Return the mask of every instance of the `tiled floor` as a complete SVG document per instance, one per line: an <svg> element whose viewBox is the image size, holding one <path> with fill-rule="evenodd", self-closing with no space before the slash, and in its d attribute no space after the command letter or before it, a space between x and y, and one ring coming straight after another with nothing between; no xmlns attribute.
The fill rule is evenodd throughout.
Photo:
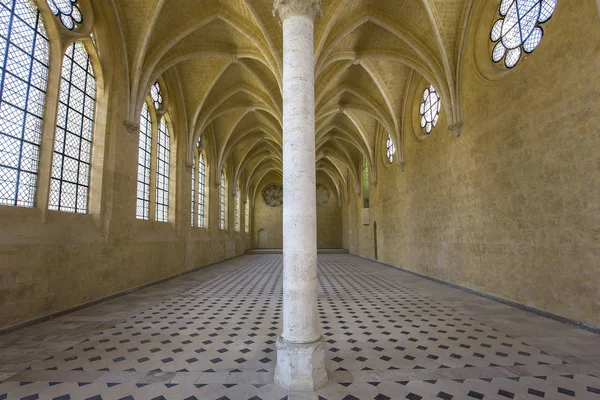
<svg viewBox="0 0 600 400"><path fill-rule="evenodd" d="M275 341L281 327L281 255L252 255L238 258L53 320L0 337L0 399L203 399L212 400L325 399L329 400L376 399L600 399L600 336L349 255L319 255L320 277L319 309L322 330L328 343L329 384L317 393L288 393L272 383L276 358Z"/></svg>

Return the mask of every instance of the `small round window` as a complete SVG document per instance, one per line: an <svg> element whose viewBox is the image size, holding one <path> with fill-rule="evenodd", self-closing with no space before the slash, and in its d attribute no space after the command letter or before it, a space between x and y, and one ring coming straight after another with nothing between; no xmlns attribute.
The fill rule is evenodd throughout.
<svg viewBox="0 0 600 400"><path fill-rule="evenodd" d="M428 87L430 88L425 89L423 96L423 100L420 107L421 123L420 121L421 126L427 135L429 134L437 124L439 118L439 114L441 109L441 100L437 92L433 86Z"/></svg>
<svg viewBox="0 0 600 400"><path fill-rule="evenodd" d="M163 101L160 84L156 81L152 86L150 92L153 103L156 109L158 110L162 107Z"/></svg>
<svg viewBox="0 0 600 400"><path fill-rule="evenodd" d="M508 68L514 67L522 57L523 52L532 53L541 42L544 32L539 25L545 23L552 17L558 0L502 0L499 9L500 18L493 24L490 37L495 44L491 57L496 64L504 60L504 65Z"/></svg>
<svg viewBox="0 0 600 400"><path fill-rule="evenodd" d="M388 135L387 141L386 144L386 155L387 161L391 164L393 163L396 152L396 150L395 145L391 136L392 135Z"/></svg>
<svg viewBox="0 0 600 400"><path fill-rule="evenodd" d="M54 15L60 17L62 23L66 28L70 30L74 29L75 25L83 23L83 17L78 5L76 4L78 0L46 0L49 6Z"/></svg>

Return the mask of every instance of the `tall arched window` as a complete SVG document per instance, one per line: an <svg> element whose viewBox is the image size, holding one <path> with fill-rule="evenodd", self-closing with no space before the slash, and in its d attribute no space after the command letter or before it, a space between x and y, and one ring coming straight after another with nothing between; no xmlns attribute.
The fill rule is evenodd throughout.
<svg viewBox="0 0 600 400"><path fill-rule="evenodd" d="M249 233L249 220L250 216L249 211L249 202L247 198L245 206L245 232L248 233Z"/></svg>
<svg viewBox="0 0 600 400"><path fill-rule="evenodd" d="M192 163L192 171L191 175L192 179L191 184L191 226L193 227L195 222L196 202L196 198L197 194L196 189L196 158L194 155Z"/></svg>
<svg viewBox="0 0 600 400"><path fill-rule="evenodd" d="M54 147L49 208L53 210L81 213L88 213L88 208L91 154L96 92L96 83L93 69L89 55L82 42L74 42L67 49L64 55Z"/></svg>
<svg viewBox="0 0 600 400"><path fill-rule="evenodd" d="M156 220L160 222L167 222L169 215L169 195L170 149L170 137L168 128L166 118L162 117L160 121L158 129L157 152L156 183Z"/></svg>
<svg viewBox="0 0 600 400"><path fill-rule="evenodd" d="M235 229L238 233L240 230L240 200L239 183L236 189L235 210Z"/></svg>
<svg viewBox="0 0 600 400"><path fill-rule="evenodd" d="M141 114L140 125L139 143L138 164L137 202L137 208L136 215L138 219L148 220L150 207L150 187L151 165L152 137L152 123L149 109L146 103L144 103Z"/></svg>
<svg viewBox="0 0 600 400"><path fill-rule="evenodd" d="M226 229L226 180L224 171L223 170L221 176L220 199L220 224L222 230Z"/></svg>
<svg viewBox="0 0 600 400"><path fill-rule="evenodd" d="M363 208L370 208L369 183L369 166L366 158L363 158L362 175L362 186L363 204Z"/></svg>
<svg viewBox="0 0 600 400"><path fill-rule="evenodd" d="M138 182L136 215L138 219L148 220L152 219L161 222L168 222L169 218L170 198L170 175L171 165L170 148L171 144L168 120L167 105L164 100L159 82L155 82L151 87L147 95L141 111L138 161ZM191 221L193 226L194 216L194 205L192 205L192 214ZM196 200L192 196L192 203Z"/></svg>
<svg viewBox="0 0 600 400"><path fill-rule="evenodd" d="M0 20L2 24L0 32L0 205L34 207L36 189L43 114L45 103L49 58L49 42L42 18L37 8L29 0L5 0L0 2Z"/></svg>
<svg viewBox="0 0 600 400"><path fill-rule="evenodd" d="M199 157L198 172L198 227L203 228L205 227L205 192L206 194L205 183L206 176L204 155L202 152Z"/></svg>

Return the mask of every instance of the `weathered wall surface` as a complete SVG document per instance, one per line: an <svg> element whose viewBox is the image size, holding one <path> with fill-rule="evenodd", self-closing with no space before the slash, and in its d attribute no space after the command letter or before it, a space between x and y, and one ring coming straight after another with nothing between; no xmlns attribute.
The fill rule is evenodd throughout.
<svg viewBox="0 0 600 400"><path fill-rule="evenodd" d="M267 244L262 248L274 248L279 249L283 247L283 207L272 208L265 204L262 197L262 187L267 185L262 185L261 190L257 192L255 207L252 213L253 218L252 231L252 243L253 247L259 248L258 231L263 228L267 233ZM327 184L318 180L319 184L324 183L328 188L331 196L329 202L323 206L317 207L317 244L318 248L342 248L342 210L339 206L337 197L330 184Z"/></svg>
<svg viewBox="0 0 600 400"><path fill-rule="evenodd" d="M600 35L596 4L585 1L574 7L560 1L553 19L547 24L541 45L512 71L494 76L478 67L488 56L474 40L466 44L482 55L467 53L462 77L463 135L457 139L447 132L444 111L437 127L425 141L417 141L411 130L419 131L415 120L405 130L406 169L403 173L397 166L386 168L378 161L378 184L370 188L372 220L378 222L379 260L440 279L600 327L600 146L600 53L597 39ZM373 225L360 225L361 199L353 195L350 204L344 205L344 244L354 253L373 258ZM489 34L489 18L481 17L485 29L477 34ZM420 80L416 85L420 95L428 82ZM411 115L418 114L417 95Z"/></svg>
<svg viewBox="0 0 600 400"><path fill-rule="evenodd" d="M282 249L283 245L283 207L269 207L263 200L263 196L262 191L265 186L272 183L281 184L281 180L265 182L257 192L255 200L255 206L252 213L253 222L252 225L252 245L256 248ZM263 229L266 233L266 243L259 244L259 231Z"/></svg>

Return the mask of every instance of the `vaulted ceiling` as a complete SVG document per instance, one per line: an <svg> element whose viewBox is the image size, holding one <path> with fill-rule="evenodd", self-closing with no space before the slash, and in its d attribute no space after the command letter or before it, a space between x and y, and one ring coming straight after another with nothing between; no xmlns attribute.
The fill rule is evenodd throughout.
<svg viewBox="0 0 600 400"><path fill-rule="evenodd" d="M273 16L273 0L111 0L120 21L130 76L131 96L136 107L131 110L131 117L138 113L151 84L166 72L178 76L188 134L188 150L197 138L211 133L218 167L232 164L237 176L245 176L245 189L256 188L265 177L281 174L282 164L282 30L279 19ZM317 170L320 175L334 184L340 194L357 190L361 160L365 157L374 167L378 137L391 135L399 149L398 164L402 165L403 122L409 82L417 75L432 83L441 95L448 125L460 122L460 104L456 86L466 19L473 0L322 0L322 15L316 19L315 36Z"/></svg>

